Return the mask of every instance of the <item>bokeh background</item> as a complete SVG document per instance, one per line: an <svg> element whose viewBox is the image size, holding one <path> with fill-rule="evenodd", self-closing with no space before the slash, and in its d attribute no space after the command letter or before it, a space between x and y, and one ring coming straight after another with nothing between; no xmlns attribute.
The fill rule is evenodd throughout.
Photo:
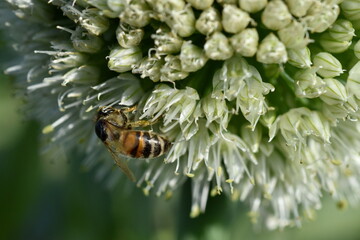
<svg viewBox="0 0 360 240"><path fill-rule="evenodd" d="M96 170L85 170L81 164L81 154L58 155L56 161L41 153L40 139L41 129L37 122L23 118L24 99L15 95L17 86L11 78L0 72L0 239L53 240L83 240L116 239L126 240L144 239L163 240L184 239L188 240L197 239L211 240L216 239L255 239L278 240L282 239L353 240L360 239L360 207L355 208L350 206L341 210L325 196L323 208L319 211L314 221L304 221L302 228L293 228L271 232L253 227L247 215L247 206L231 202L221 195L209 200L207 212L196 219L189 219L190 205L190 185L186 184L169 200L153 196L145 197L141 189L125 187L122 183L112 189L108 189L105 183L96 180ZM6 67L12 51L6 43L5 32L0 37L0 70Z"/></svg>

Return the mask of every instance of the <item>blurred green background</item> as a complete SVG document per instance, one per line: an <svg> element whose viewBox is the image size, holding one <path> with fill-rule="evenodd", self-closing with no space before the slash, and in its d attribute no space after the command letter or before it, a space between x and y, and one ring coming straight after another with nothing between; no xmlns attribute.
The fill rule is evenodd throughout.
<svg viewBox="0 0 360 240"><path fill-rule="evenodd" d="M22 101L14 97L15 86L12 79L0 73L0 239L55 240L72 239L76 240L119 239L157 239L161 240L184 239L265 239L269 240L282 239L347 239L360 239L360 208L348 208L340 211L334 202L324 199L324 205L314 222L304 222L303 227L271 232L267 231L259 231L253 228L246 214L247 209L244 205L231 203L223 197L210 198L207 213L196 219L189 219L190 203L189 183L170 200L166 200L152 196L146 198L140 189L135 188L131 191L120 186L110 190L101 182L96 181L94 172L83 171L81 165L81 157L74 154L68 157L59 157L58 161L53 162L40 154L40 140L41 128L36 122L24 119L20 112ZM3 68L9 49L0 40L1 68Z"/></svg>

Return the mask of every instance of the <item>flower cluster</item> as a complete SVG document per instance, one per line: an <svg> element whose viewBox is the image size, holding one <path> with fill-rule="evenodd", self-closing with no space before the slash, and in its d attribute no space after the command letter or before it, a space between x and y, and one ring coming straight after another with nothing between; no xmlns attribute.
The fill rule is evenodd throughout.
<svg viewBox="0 0 360 240"><path fill-rule="evenodd" d="M353 0L103 0L49 0L7 0L13 8L12 12L4 6L1 13L6 29L18 43L14 45L23 57L23 61L8 68L7 72L18 77L28 98L29 114L41 120L50 142L72 146L79 142L78 150L86 154L86 166L99 165L99 159L106 159L99 167L99 175L114 184L121 174L112 170L112 163L93 133L92 118L100 106L138 106L135 118L156 121L153 127L173 143L164 160L129 160L130 166L139 178L137 183L147 195L152 189L157 195L170 194L188 180L192 183L192 209L190 215L194 217L205 211L208 196L224 192L232 199L249 203L251 220L271 229L300 224L303 216L311 218L314 210L321 208L321 199L325 192L337 201L359 203L360 193L360 42L356 36L360 31L360 2Z"/></svg>

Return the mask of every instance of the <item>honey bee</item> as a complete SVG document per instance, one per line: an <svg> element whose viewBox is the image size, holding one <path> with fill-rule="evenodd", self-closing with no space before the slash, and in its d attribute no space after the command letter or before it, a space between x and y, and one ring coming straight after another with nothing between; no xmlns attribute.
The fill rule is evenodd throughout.
<svg viewBox="0 0 360 240"><path fill-rule="evenodd" d="M136 182L136 178L128 166L126 160L130 158L145 159L155 158L161 156L167 152L171 144L165 137L150 131L136 130L132 128L145 127L154 124L154 122L143 120L135 121L131 121L128 115L136 109L136 107L125 108L119 109L107 106L99 108L97 113L95 127L95 133L105 145L113 157L115 162L129 178L129 179Z"/></svg>

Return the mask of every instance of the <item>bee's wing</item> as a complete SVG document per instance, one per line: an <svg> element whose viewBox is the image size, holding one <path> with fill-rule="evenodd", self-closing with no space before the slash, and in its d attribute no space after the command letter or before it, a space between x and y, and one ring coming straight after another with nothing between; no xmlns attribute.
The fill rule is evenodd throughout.
<svg viewBox="0 0 360 240"><path fill-rule="evenodd" d="M108 148L116 164L125 174L131 181L135 182L136 180L136 179L133 173L130 169L127 164L126 159L122 158L117 154L110 148Z"/></svg>

